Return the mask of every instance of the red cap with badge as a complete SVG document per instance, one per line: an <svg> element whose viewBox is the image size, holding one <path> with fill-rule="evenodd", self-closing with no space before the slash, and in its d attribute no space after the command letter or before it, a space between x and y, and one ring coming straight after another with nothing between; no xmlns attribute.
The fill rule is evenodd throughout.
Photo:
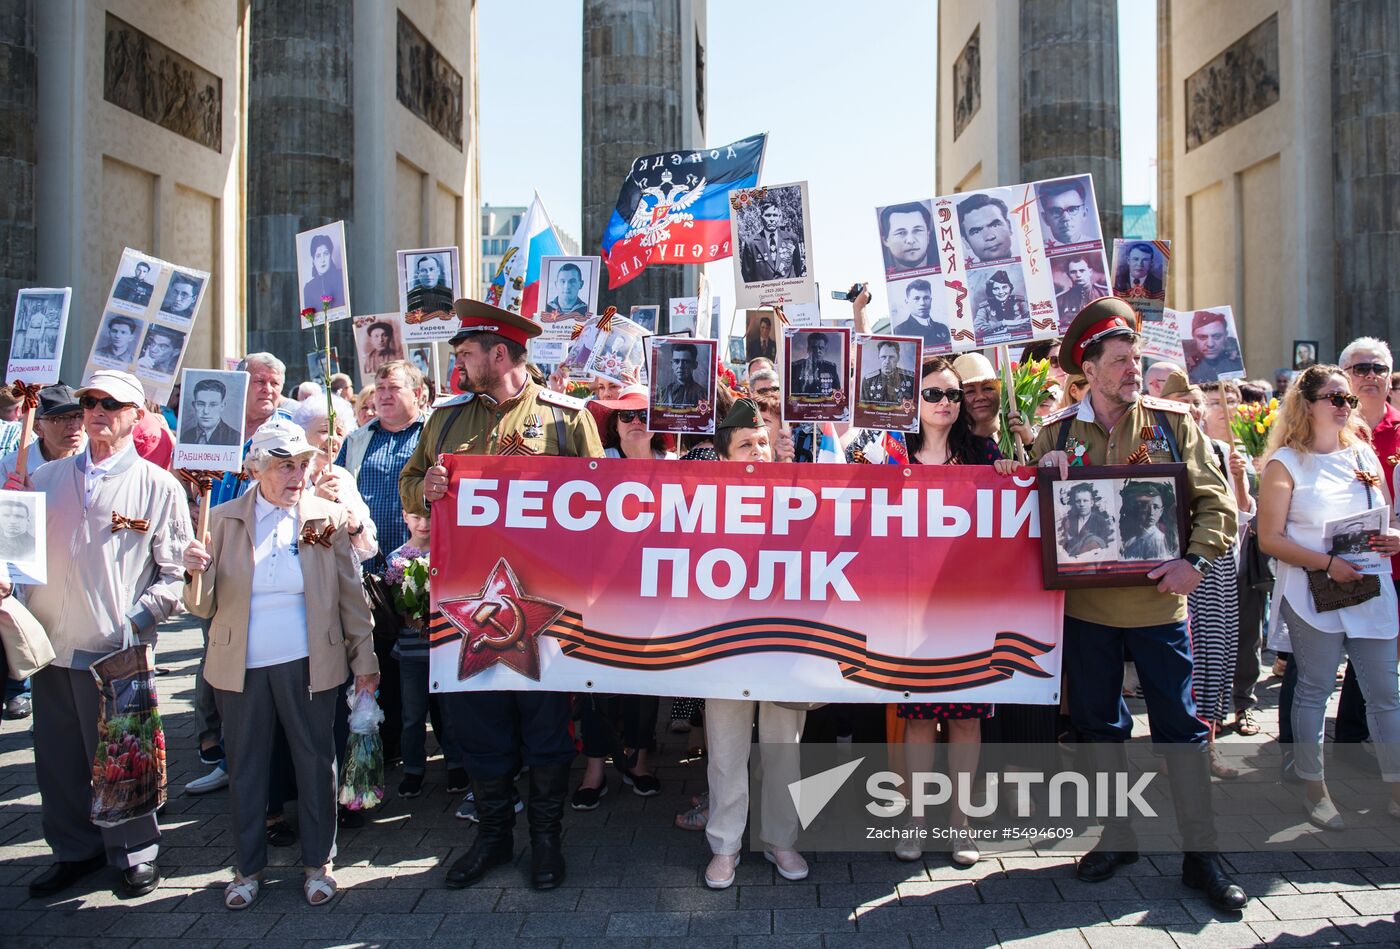
<svg viewBox="0 0 1400 949"><path fill-rule="evenodd" d="M1060 354L1060 366L1068 374L1082 374L1082 358L1087 349L1095 343L1116 336L1127 336L1136 337L1137 316L1127 302L1117 297L1108 296L1096 299L1081 309L1069 326L1063 337Z"/></svg>
<svg viewBox="0 0 1400 949"><path fill-rule="evenodd" d="M538 324L527 318L484 302L464 298L454 301L454 310L462 326L448 343L454 347L474 333L488 332L496 334L525 346L531 338L538 336L542 330Z"/></svg>

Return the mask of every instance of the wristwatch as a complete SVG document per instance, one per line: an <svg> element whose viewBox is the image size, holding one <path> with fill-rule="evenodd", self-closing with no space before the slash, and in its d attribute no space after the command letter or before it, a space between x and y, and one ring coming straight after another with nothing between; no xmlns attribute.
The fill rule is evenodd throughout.
<svg viewBox="0 0 1400 949"><path fill-rule="evenodd" d="M1208 575L1211 567L1211 561L1199 554L1187 554L1184 558L1189 565L1200 573L1203 577Z"/></svg>

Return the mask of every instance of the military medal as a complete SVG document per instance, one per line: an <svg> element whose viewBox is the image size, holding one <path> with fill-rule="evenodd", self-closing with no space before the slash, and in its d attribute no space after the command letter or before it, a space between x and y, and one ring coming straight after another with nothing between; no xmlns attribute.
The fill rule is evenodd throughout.
<svg viewBox="0 0 1400 949"><path fill-rule="evenodd" d="M1080 443L1076 437L1070 436L1066 442L1066 451L1071 455L1070 466L1085 466L1084 456L1086 452L1086 446Z"/></svg>
<svg viewBox="0 0 1400 949"><path fill-rule="evenodd" d="M531 413L527 418L522 434L525 439L540 438L543 434L540 416L536 413Z"/></svg>
<svg viewBox="0 0 1400 949"><path fill-rule="evenodd" d="M1140 432L1140 438L1144 441L1141 447L1149 453L1170 454L1170 443L1162 426L1158 425L1144 425Z"/></svg>

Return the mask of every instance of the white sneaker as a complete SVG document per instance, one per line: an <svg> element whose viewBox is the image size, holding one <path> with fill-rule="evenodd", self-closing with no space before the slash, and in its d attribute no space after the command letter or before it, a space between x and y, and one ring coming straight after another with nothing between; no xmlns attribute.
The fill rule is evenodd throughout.
<svg viewBox="0 0 1400 949"><path fill-rule="evenodd" d="M785 879L791 881L797 881L805 879L809 874L809 867L804 858L797 852L793 850L773 850L765 852L765 859L776 867L779 874Z"/></svg>
<svg viewBox="0 0 1400 949"><path fill-rule="evenodd" d="M707 887L714 889L726 889L734 883L736 876L736 870L741 858L738 853L730 855L713 855L711 860L704 874L704 881Z"/></svg>
<svg viewBox="0 0 1400 949"><path fill-rule="evenodd" d="M186 793L194 795L204 794L219 790L228 786L230 781L227 770L222 764L216 766L208 775L194 780L185 785Z"/></svg>
<svg viewBox="0 0 1400 949"><path fill-rule="evenodd" d="M1304 799L1305 809L1308 821L1319 828L1326 830L1343 830L1346 825L1344 820L1329 797L1325 796L1315 803L1311 803Z"/></svg>
<svg viewBox="0 0 1400 949"><path fill-rule="evenodd" d="M903 836L895 845L894 854L899 861L912 862L920 860L924 854L919 840Z"/></svg>

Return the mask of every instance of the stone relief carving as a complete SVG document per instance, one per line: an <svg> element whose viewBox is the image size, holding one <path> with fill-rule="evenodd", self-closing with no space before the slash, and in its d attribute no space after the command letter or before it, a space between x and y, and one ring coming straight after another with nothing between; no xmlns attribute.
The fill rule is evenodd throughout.
<svg viewBox="0 0 1400 949"><path fill-rule="evenodd" d="M414 25L399 11L398 16L397 43L397 97L400 102L449 142L461 150L463 143L463 78Z"/></svg>
<svg viewBox="0 0 1400 949"><path fill-rule="evenodd" d="M222 79L134 27L109 13L106 18L104 88L104 98L111 103L213 150L222 152Z"/></svg>
<svg viewBox="0 0 1400 949"><path fill-rule="evenodd" d="M1190 151L1277 102L1280 94L1278 16L1274 14L1250 31L1186 79L1186 150Z"/></svg>
<svg viewBox="0 0 1400 949"><path fill-rule="evenodd" d="M980 108L980 23L955 60L953 66L953 126L954 140L957 139Z"/></svg>

